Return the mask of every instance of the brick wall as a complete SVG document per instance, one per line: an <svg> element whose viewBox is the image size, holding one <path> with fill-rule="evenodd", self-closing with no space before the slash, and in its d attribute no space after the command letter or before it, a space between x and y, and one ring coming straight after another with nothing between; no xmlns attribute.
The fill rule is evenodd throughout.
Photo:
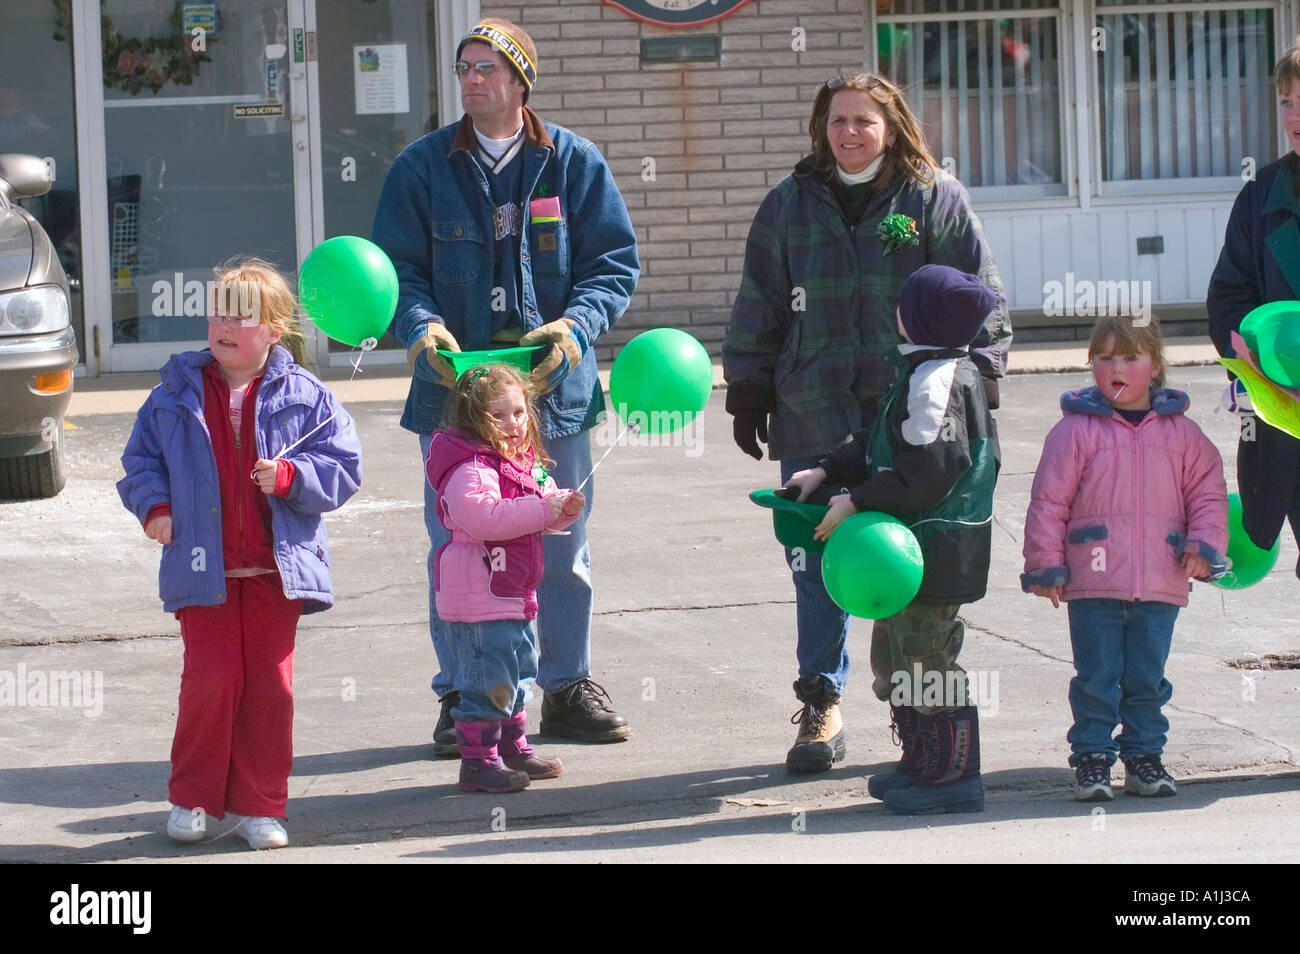
<svg viewBox="0 0 1300 954"><path fill-rule="evenodd" d="M665 325L687 329L717 355L742 271L745 237L760 201L809 149L807 123L817 88L839 68L861 68L865 56L863 0L755 0L724 20L692 30L672 30L643 23L597 0L529 0L521 6L484 1L481 16L511 19L530 33L539 49L539 80L528 104L542 116L594 141L607 158L630 210L640 246L642 275L628 312L596 348L599 358L607 359L640 330ZM639 56L641 37L709 33L721 35L721 62L641 66ZM795 28L802 28L803 52L794 50Z"/></svg>

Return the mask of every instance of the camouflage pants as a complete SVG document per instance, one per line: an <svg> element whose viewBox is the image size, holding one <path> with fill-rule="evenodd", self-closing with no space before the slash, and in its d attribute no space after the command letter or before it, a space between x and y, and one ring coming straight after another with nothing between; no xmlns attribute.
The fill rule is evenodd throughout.
<svg viewBox="0 0 1300 954"><path fill-rule="evenodd" d="M964 639L964 624L956 618L961 604L933 605L912 603L895 616L876 621L872 633L870 656L873 678L873 691L878 698L895 706L913 706L921 713L932 716L946 714L970 704L965 671L956 662Z"/></svg>

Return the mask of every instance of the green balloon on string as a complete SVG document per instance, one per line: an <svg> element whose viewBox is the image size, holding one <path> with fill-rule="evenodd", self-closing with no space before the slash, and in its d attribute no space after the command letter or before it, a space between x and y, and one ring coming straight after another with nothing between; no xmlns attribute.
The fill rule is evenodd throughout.
<svg viewBox="0 0 1300 954"><path fill-rule="evenodd" d="M613 365L610 374L610 398L616 412L628 425L636 424L641 433L670 434L682 428L705 408L712 388L713 376L712 361L702 344L691 335L678 329L664 327L642 332L622 347Z"/></svg>
<svg viewBox="0 0 1300 954"><path fill-rule="evenodd" d="M398 298L398 280L394 266L382 249L366 239L356 236L338 236L321 243L306 258L300 271L298 295L305 313L320 330L331 338L354 347L359 347L368 339L378 339L386 332L395 312Z"/></svg>

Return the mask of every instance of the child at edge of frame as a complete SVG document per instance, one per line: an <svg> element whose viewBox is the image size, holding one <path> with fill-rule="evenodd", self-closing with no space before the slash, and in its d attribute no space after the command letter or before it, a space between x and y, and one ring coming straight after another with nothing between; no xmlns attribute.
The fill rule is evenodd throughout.
<svg viewBox="0 0 1300 954"><path fill-rule="evenodd" d="M1161 762L1169 724L1161 709L1173 693L1164 673L1178 610L1188 604L1189 579L1215 579L1227 570L1228 508L1221 458L1215 446L1186 414L1190 402L1185 392L1165 387L1165 368L1160 331L1154 317L1104 316L1095 325L1087 350L1095 385L1066 392L1059 402L1064 415L1047 435L1032 487L1025 532L1022 590L1051 600L1054 608L1066 600L1075 672L1068 691L1074 723L1068 733L1077 801L1111 801L1111 769L1118 756L1125 766L1124 791L1144 797L1174 796L1177 786Z"/></svg>
<svg viewBox="0 0 1300 954"><path fill-rule="evenodd" d="M880 511L902 520L918 538L924 560L924 574L917 595L901 612L874 623L870 654L875 696L890 703L892 724L903 750L896 772L871 777L867 790L895 813L918 814L983 811L978 711L969 696L965 671L957 664L965 627L957 615L961 605L984 597L990 564L993 495L999 464L994 427L979 373L967 350L998 303L996 294L973 275L932 263L913 272L902 287L898 311L899 331L905 341L888 357L900 367L899 377L881 400L873 428L852 434L810 469L794 474L785 486L799 488L801 501L825 481L854 489L831 498L828 513L814 534L824 540L842 522L860 511ZM922 685L944 686L942 697L922 694Z"/></svg>
<svg viewBox="0 0 1300 954"><path fill-rule="evenodd" d="M452 538L436 552L434 577L436 608L458 662L455 689L459 699L452 711L461 758L459 789L499 793L521 791L533 780L555 778L564 770L560 759L539 756L526 738L527 710L537 672L538 654L534 623L538 607L536 590L543 576L543 532L560 532L580 518L586 502L581 491L560 489L549 475L535 408L536 393L532 384L507 365L489 365L465 370L451 389L444 413L444 428L433 432L426 461L426 477L437 494L437 516Z"/></svg>
<svg viewBox="0 0 1300 954"><path fill-rule="evenodd" d="M236 819L235 831L254 849L284 847L293 724L292 668L298 618L334 605L328 541L321 514L338 508L358 490L361 480L361 446L352 421L321 382L302 365L305 351L292 290L273 264L254 258L237 258L215 269L216 281L208 284L208 349L173 354L139 412L121 461L126 474L116 485L123 503L139 520L147 536L163 545L158 584L165 609L180 621L184 658L176 728L171 753L169 836L179 842L198 842L207 834L207 817Z"/></svg>

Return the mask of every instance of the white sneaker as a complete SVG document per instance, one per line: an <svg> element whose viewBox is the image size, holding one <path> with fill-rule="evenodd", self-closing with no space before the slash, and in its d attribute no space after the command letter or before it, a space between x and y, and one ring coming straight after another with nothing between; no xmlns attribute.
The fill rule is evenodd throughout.
<svg viewBox="0 0 1300 954"><path fill-rule="evenodd" d="M285 847L289 845L289 841L286 829L278 818L264 816L256 817L232 816L240 819L235 831L254 849L258 850Z"/></svg>
<svg viewBox="0 0 1300 954"><path fill-rule="evenodd" d="M202 840L206 832L206 814L202 808L189 809L178 806L173 806L167 824L167 833L174 841L189 843Z"/></svg>

